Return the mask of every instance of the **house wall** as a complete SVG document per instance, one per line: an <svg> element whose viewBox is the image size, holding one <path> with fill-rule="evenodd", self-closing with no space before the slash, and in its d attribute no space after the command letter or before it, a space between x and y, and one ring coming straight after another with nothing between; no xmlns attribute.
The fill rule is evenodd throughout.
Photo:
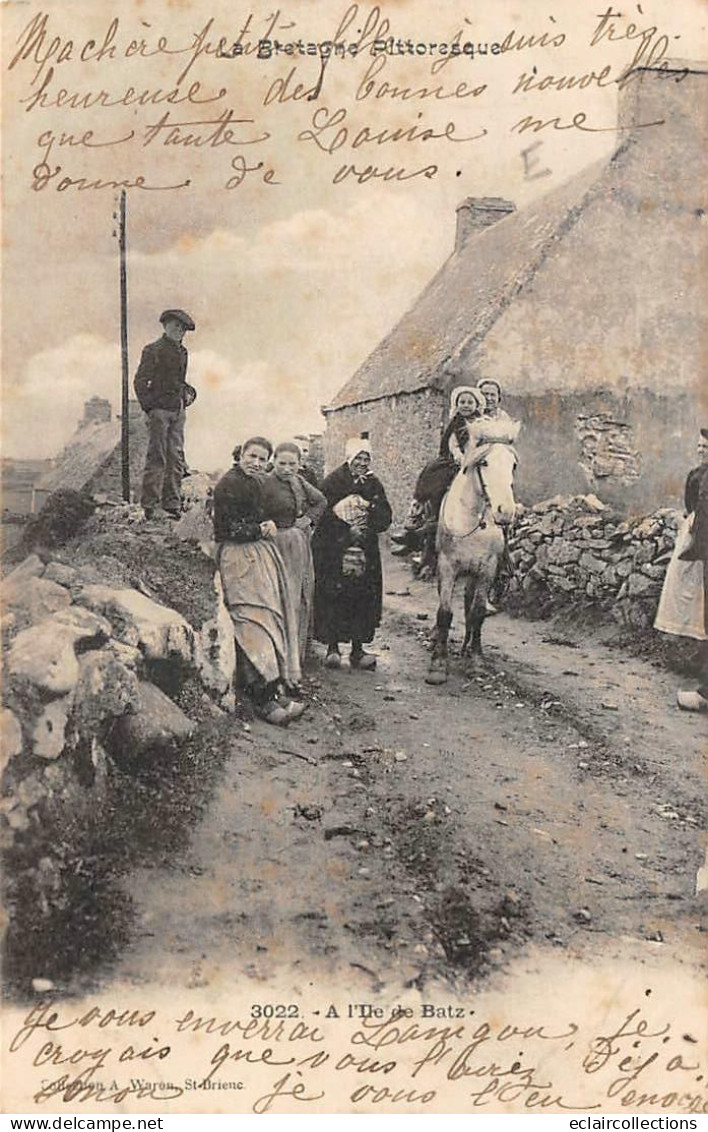
<svg viewBox="0 0 708 1132"><path fill-rule="evenodd" d="M610 391L549 392L544 394L508 397L506 407L523 425L517 445L519 460L516 484L517 498L527 506L559 494L593 493L624 515L643 514L657 506L680 506L687 470L696 464L697 423L695 399L687 392L663 397L650 390L641 389L622 396Z"/></svg>
<svg viewBox="0 0 708 1132"><path fill-rule="evenodd" d="M326 472L330 472L343 461L345 444L348 438L367 432L372 446L374 470L383 483L394 512L394 522L400 522L407 513L418 474L426 462L437 454L442 426L446 413L446 399L439 391L428 389L415 394L403 394L356 406L328 411L325 439Z"/></svg>

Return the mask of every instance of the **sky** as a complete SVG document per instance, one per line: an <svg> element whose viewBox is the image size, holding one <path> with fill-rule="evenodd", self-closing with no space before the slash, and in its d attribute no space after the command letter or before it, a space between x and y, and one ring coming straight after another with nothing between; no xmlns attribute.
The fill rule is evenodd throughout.
<svg viewBox="0 0 708 1132"><path fill-rule="evenodd" d="M70 438L88 396L120 401L118 246L113 234L114 188L57 190L60 177L115 180L141 176L161 184L192 183L180 191L128 189L128 325L131 380L144 344L160 336L159 311L176 305L189 311L198 327L184 339L190 353L188 379L199 391L188 417L187 453L190 466L211 470L225 466L235 442L256 431L277 440L325 427L320 411L404 313L453 249L456 205L466 196L504 196L521 208L591 162L610 154L616 144L617 86L597 79L605 65L618 76L644 41L673 58L705 54L705 5L696 0L635 4L592 46L603 4L587 0L553 2L501 0L483 17L456 0L432 7L416 0L356 8L346 39L374 23L418 42L496 42L563 33L565 44L512 48L497 56L457 57L433 74L433 56L385 59L368 96L361 97L370 56L330 61L319 100L291 97L313 85L320 65L313 58L219 59L205 50L177 85L205 26L203 44L234 39L251 12L250 29L240 42L262 35L271 6L257 3L235 15L233 5L176 1L120 0L111 7L63 1L41 5L17 5L5 13L3 45L3 452L13 457L54 457ZM146 146L146 131L167 110L171 122L213 117L227 109L249 121L237 129L270 134L266 142L243 146L164 144L166 129ZM61 92L187 91L194 81L213 103L75 108L54 105ZM281 5L282 40L320 41L333 35L348 7L329 0ZM333 185L334 172L346 163L416 170L435 163L436 176L357 184L352 175ZM520 137L511 127L528 112L569 122L581 109L598 131L550 128ZM590 75L584 89L513 94L522 72L533 81L545 75ZM455 138L352 143L357 133L430 128L440 134L453 122ZM456 89L487 86L479 96L403 99L390 93L393 87ZM275 169L269 185L257 171L227 189L234 159ZM95 57L116 12L115 56ZM33 188L33 170L45 159L44 170L62 169L43 187ZM155 50L161 34L175 53ZM316 130L340 111L339 124ZM207 128L182 126L202 138Z"/></svg>

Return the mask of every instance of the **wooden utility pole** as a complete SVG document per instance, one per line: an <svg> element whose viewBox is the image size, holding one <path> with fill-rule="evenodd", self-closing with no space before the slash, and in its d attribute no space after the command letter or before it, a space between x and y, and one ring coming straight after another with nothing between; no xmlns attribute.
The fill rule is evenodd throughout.
<svg viewBox="0 0 708 1132"><path fill-rule="evenodd" d="M129 502L131 489L130 476L129 431L129 370L128 347L127 310L126 230L126 192L123 188L120 195L119 229L118 233L120 254L120 309L122 376L121 417L121 445L122 491L124 501Z"/></svg>

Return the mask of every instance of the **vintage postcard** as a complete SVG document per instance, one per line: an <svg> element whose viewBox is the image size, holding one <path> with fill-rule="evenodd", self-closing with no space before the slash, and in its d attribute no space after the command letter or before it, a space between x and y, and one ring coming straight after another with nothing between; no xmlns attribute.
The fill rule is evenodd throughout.
<svg viewBox="0 0 708 1132"><path fill-rule="evenodd" d="M40 1114L571 1113L591 1121L608 1113L690 1117L707 1112L705 945L705 493L708 442L706 256L708 13L703 0L498 0L494 3L318 0L7 0L2 4L3 742L4 961L3 1112Z"/></svg>

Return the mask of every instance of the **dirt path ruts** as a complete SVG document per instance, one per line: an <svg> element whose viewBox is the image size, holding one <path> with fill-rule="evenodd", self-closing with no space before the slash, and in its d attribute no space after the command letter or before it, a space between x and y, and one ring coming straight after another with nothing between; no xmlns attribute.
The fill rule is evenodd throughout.
<svg viewBox="0 0 708 1132"><path fill-rule="evenodd" d="M158 867L140 868L125 883L136 910L131 942L107 976L131 982L204 986L218 979L312 978L316 973L361 972L373 988L436 979L454 983L499 969L534 945L583 958L658 954L680 964L696 965L703 949L693 885L703 853L699 827L703 788L704 720L675 711L675 679L591 641L559 643L550 626L497 617L485 627L489 672L469 678L455 660L447 686L427 687L425 639L435 603L434 587L413 582L397 563L387 571L387 617L375 644L381 656L377 673L326 672L315 665L309 715L286 731L228 721L229 752L210 804L186 851Z"/></svg>

